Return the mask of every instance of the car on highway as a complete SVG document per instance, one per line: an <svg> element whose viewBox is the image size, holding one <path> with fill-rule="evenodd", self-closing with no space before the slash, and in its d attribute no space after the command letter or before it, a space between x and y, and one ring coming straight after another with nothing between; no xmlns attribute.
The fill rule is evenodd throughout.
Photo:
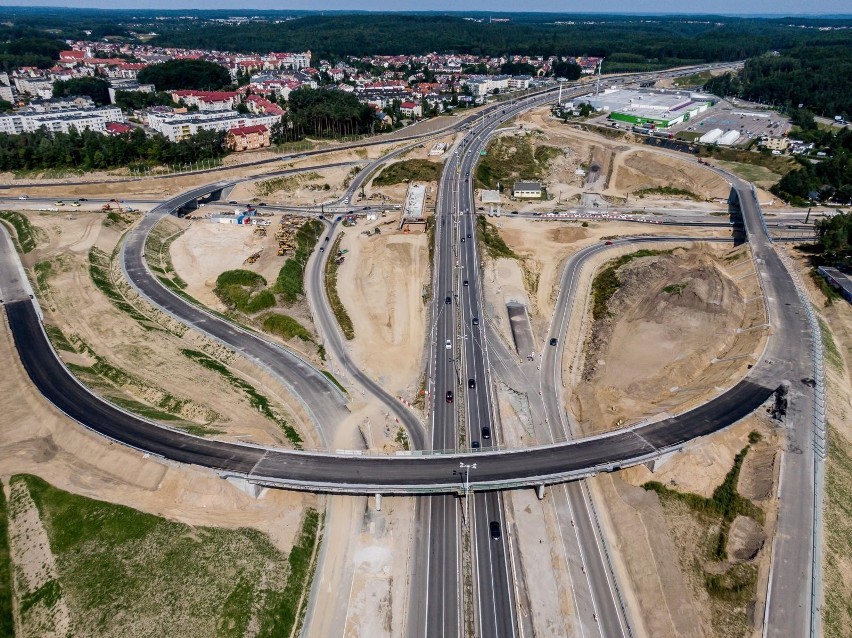
<svg viewBox="0 0 852 638"><path fill-rule="evenodd" d="M450 304L451 302L451 296L447 296L445 299L445 304Z"/></svg>
<svg viewBox="0 0 852 638"><path fill-rule="evenodd" d="M86 198L82 197L77 199L79 200L77 201L82 202L86 202L89 200Z"/></svg>
<svg viewBox="0 0 852 638"><path fill-rule="evenodd" d="M465 238L463 236L460 241L462 242L460 243L464 243L465 242Z"/></svg>
<svg viewBox="0 0 852 638"><path fill-rule="evenodd" d="M256 205L259 207L263 207L267 206L267 203L265 202L260 202Z"/></svg>
<svg viewBox="0 0 852 638"><path fill-rule="evenodd" d="M551 346L556 346L558 342L558 339L554 337L555 338L551 338L549 342Z"/></svg>
<svg viewBox="0 0 852 638"><path fill-rule="evenodd" d="M232 205L238 205L239 202L235 200L231 200L227 202L229 203L227 204Z"/></svg>
<svg viewBox="0 0 852 638"><path fill-rule="evenodd" d="M480 448L480 442L478 441L472 441L471 446L471 448L475 450L479 450Z"/></svg>
<svg viewBox="0 0 852 638"><path fill-rule="evenodd" d="M18 197L19 200L25 200L29 199L28 195L24 194Z"/></svg>
<svg viewBox="0 0 852 638"><path fill-rule="evenodd" d="M71 202L71 206L76 207L80 207L81 205L79 201L74 201L76 202Z"/></svg>
<svg viewBox="0 0 852 638"><path fill-rule="evenodd" d="M449 403L453 403L453 391L449 390L446 393L446 402Z"/></svg>
<svg viewBox="0 0 852 638"><path fill-rule="evenodd" d="M452 344L450 339L446 339L445 344L445 348L448 350L452 349Z"/></svg>
<svg viewBox="0 0 852 638"><path fill-rule="evenodd" d="M61 200L57 200L55 203L56 206L64 206L64 202Z"/></svg>
<svg viewBox="0 0 852 638"><path fill-rule="evenodd" d="M475 389L476 385L475 379L472 378L468 380L468 388L471 389Z"/></svg>
<svg viewBox="0 0 852 638"><path fill-rule="evenodd" d="M477 317L473 317L472 320L472 325L477 326L479 325L479 318Z"/></svg>
<svg viewBox="0 0 852 638"><path fill-rule="evenodd" d="M347 204L347 206L350 202L349 198L348 197L344 199L344 204Z"/></svg>
<svg viewBox="0 0 852 638"><path fill-rule="evenodd" d="M472 237L471 233L467 233L467 238L471 238Z"/></svg>
<svg viewBox="0 0 852 638"><path fill-rule="evenodd" d="M501 527L499 521L491 521L489 525L489 529L490 535L493 540L499 540L501 537Z"/></svg>
<svg viewBox="0 0 852 638"><path fill-rule="evenodd" d="M469 287L469 282L468 280L464 280L463 282L463 286L467 287L468 285Z"/></svg>
<svg viewBox="0 0 852 638"><path fill-rule="evenodd" d="M491 438L491 431L489 426L483 426L481 430L482 436L483 439L488 440Z"/></svg>
<svg viewBox="0 0 852 638"><path fill-rule="evenodd" d="M607 241L606 240L605 245L610 246L608 245L613 245L613 242L611 241Z"/></svg>

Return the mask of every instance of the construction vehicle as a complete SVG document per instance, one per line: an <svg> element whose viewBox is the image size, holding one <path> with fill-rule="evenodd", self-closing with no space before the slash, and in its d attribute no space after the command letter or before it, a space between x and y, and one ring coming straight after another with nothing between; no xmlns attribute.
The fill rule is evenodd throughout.
<svg viewBox="0 0 852 638"><path fill-rule="evenodd" d="M244 262L246 264L253 264L260 258L262 251L262 249L250 255Z"/></svg>

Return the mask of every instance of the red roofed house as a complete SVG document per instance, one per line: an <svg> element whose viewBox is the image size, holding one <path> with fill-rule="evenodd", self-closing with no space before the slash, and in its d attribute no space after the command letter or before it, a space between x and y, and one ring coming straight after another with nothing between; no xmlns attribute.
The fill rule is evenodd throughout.
<svg viewBox="0 0 852 638"><path fill-rule="evenodd" d="M60 51L59 57L60 61L65 62L81 62L86 56L85 51L73 50Z"/></svg>
<svg viewBox="0 0 852 638"><path fill-rule="evenodd" d="M242 151L262 148L270 145L270 133L268 128L263 125L253 125L249 126L239 127L228 130L226 138L226 146L233 151Z"/></svg>
<svg viewBox="0 0 852 638"><path fill-rule="evenodd" d="M246 97L246 104L250 112L257 114L278 115L283 115L284 111L280 106L272 102L266 98L258 95L253 94Z"/></svg>
<svg viewBox="0 0 852 638"><path fill-rule="evenodd" d="M401 103L400 107L400 111L403 116L411 118L418 117L422 117L422 109L421 105L410 101L406 101Z"/></svg>
<svg viewBox="0 0 852 638"><path fill-rule="evenodd" d="M113 122L106 123L106 133L110 135L118 136L130 132L133 128L130 126L125 124Z"/></svg>

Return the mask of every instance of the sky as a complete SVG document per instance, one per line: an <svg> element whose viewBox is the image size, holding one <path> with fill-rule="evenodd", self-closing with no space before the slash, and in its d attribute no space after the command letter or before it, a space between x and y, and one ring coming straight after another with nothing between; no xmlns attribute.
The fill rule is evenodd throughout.
<svg viewBox="0 0 852 638"><path fill-rule="evenodd" d="M593 2L574 0L538 0L530 5L520 6L517 0L449 0L372 0L366 3L361 0L206 0L202 2L184 0L0 0L0 6L61 6L77 8L120 9L239 9L243 11L254 9L366 10L375 11L476 11L499 12L535 11L593 13L626 13L665 12L736 15L746 14L750 15L771 14L791 15L852 14L852 3L848 0L685 0L649 3L645 0L597 0Z"/></svg>

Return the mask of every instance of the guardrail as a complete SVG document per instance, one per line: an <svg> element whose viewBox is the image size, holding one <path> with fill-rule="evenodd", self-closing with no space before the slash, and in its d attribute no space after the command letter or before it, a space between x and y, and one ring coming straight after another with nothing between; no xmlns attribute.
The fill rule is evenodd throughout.
<svg viewBox="0 0 852 638"><path fill-rule="evenodd" d="M824 377L824 351L821 326L813 308L813 303L801 278L787 255L777 250L778 256L791 278L806 314L811 334L811 341L814 399L812 418L814 430L814 502L812 524L812 540L811 603L810 636L814 638L822 635L821 631L820 602L822 594L822 527L823 511L824 463L828 453L828 442L826 428L826 407ZM765 220L753 184L752 191L765 230L769 236Z"/></svg>

